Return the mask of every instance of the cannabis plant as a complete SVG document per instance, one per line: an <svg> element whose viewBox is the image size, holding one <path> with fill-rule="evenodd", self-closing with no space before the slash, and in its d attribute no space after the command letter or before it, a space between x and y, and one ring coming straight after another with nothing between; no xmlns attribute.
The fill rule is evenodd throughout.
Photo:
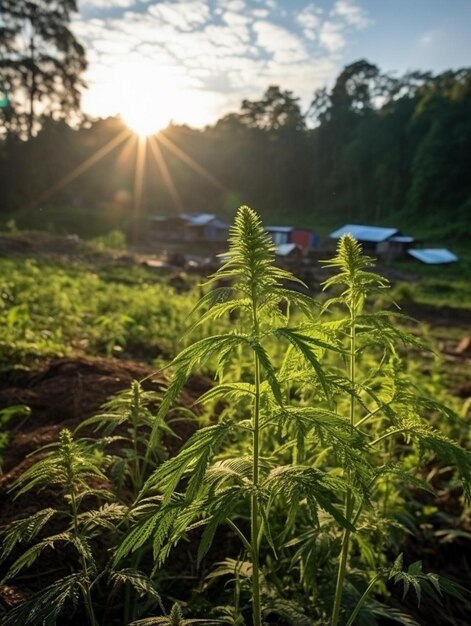
<svg viewBox="0 0 471 626"><path fill-rule="evenodd" d="M91 596L92 581L98 574L96 561L92 552L91 541L96 531L102 524L109 525L122 516L122 509L116 504L105 504L92 515L82 514L80 509L84 499L91 497L99 498L103 503L111 499L111 494L102 487L93 487L92 482L103 483L107 479L103 471L108 459L87 442L83 440L75 441L70 431L66 429L60 432L59 442L41 449L47 453L19 476L14 486L17 497L32 491L39 491L49 488L58 488L64 501L65 507L48 507L26 518L15 521L6 530L3 535L2 561L7 559L20 544L31 544L55 517L62 527L61 531L42 538L13 562L4 580L14 578L25 568L32 566L44 550L64 545L72 548L76 561L73 572L33 595L23 604L9 612L2 624L23 624L54 623L67 600L76 605L81 595L90 623L95 626L97 622Z"/></svg>
<svg viewBox="0 0 471 626"><path fill-rule="evenodd" d="M150 468L154 468L166 458L167 452L163 439L164 434L175 436L168 423L169 417L165 421L161 414L157 414L157 409L162 399L162 393L155 391L145 391L139 381L133 381L130 388L118 393L104 404L100 413L80 423L79 429L95 424L96 429L102 431L105 437L102 443L120 443L120 451L111 468L111 473L119 495L125 480L129 479L132 496L134 499L142 488ZM152 432L152 446L148 445L150 432Z"/></svg>
<svg viewBox="0 0 471 626"><path fill-rule="evenodd" d="M455 466L461 477L465 498L470 499L471 457L469 453L429 424L426 418L431 409L441 412L447 419L457 419L451 411L432 398L424 396L405 373L402 364L401 346L411 345L421 349L425 348L414 335L401 330L401 322L407 321L405 317L392 312L371 312L365 306L376 289L387 287L386 281L368 269L373 260L362 254L360 244L347 234L339 242L336 256L326 264L338 272L323 284L326 289L336 288L339 292L325 304L324 311L336 309L347 312L333 323L339 338L343 340L347 355L346 384L339 386L338 380L333 380L337 407L344 411L345 418L357 435L367 440L367 446L361 449L362 460L372 468L368 490L358 497L349 487L345 497L345 517L356 529L346 526L343 532L331 622L333 626L339 623L351 547L352 531L357 546L366 549L369 542L365 535L378 532L383 518L385 522L384 532L389 532L395 521L385 519L395 484L406 482L430 491L429 486L414 475L421 464L435 456ZM347 623L352 624L365 600L383 574L374 573L372 578ZM348 483L358 482L357 469L344 458L336 457ZM414 458L404 454L404 443L419 451ZM421 580L426 590L430 590L427 580L418 576L412 584L418 590ZM397 559L390 578L400 579ZM376 517L376 524L368 518L368 508ZM370 549L381 552L378 545L370 544ZM438 584L436 576L432 581Z"/></svg>
<svg viewBox="0 0 471 626"><path fill-rule="evenodd" d="M110 489L106 472L112 464L113 458L102 451L110 441L107 439L92 443L83 439L75 440L69 430L65 429L59 434L59 441L39 450L40 458L19 477L13 486L17 497L47 489L61 496L64 504L43 509L26 518L13 522L2 533L3 544L2 561L10 560L22 545L33 544L11 563L4 580L14 579L23 569L31 567L45 550L62 548L73 555L67 559L72 571L29 597L24 603L9 611L1 623L6 626L17 625L55 624L67 607L82 604L86 611L89 623L94 626L101 622L97 615L97 608L104 603L103 616L105 621L118 593L124 588L124 612L131 615L136 612L136 598L145 598L140 611L151 609L156 604L163 608L159 594L153 581L137 569L137 563L125 568L111 568L104 544L112 547L120 538L119 527L126 524L128 507L116 501L116 497ZM61 529L51 534L47 534L50 527Z"/></svg>
<svg viewBox="0 0 471 626"><path fill-rule="evenodd" d="M232 402L221 415L219 422L200 429L188 440L179 453L156 470L144 486L135 510L141 520L126 537L116 555L116 562L126 554L139 549L150 539L157 565L163 563L171 548L190 528L205 525L198 552L198 563L205 556L220 524L227 524L239 539L251 562L252 613L254 626L260 626L262 618L262 589L264 582L260 567L260 549L263 541L276 553L270 529L270 510L275 501L283 500L287 504L290 519L294 518L300 505L307 506L315 524L319 507L332 515L341 526L354 527L336 507L338 495L347 492L347 484L342 479L308 465L295 463L278 466L271 446L264 451L261 444L272 439L269 433L283 428L283 422L290 419L287 390L278 377L273 346L282 343L284 352L290 346L304 366L312 366L323 387L327 384L318 359L318 349L337 348L309 331L303 332L289 326L290 311L295 307L309 315L313 304L310 298L285 287L286 281L299 282L290 274L274 265L274 248L257 215L249 207L241 207L231 231L229 251L223 266L208 282L209 289L196 307L199 317L192 328L208 322L216 323L223 316L231 315L239 321L231 331L197 341L178 355L172 363L174 374L161 405L159 415L164 415L174 403L188 376L196 368L208 364L215 366L218 384L199 400L203 403L219 398ZM313 413L303 416L304 424L321 429L326 425L332 437L341 439L345 448L351 445L350 429L338 418ZM242 357L252 360L251 369L243 380L229 381L227 374L233 359ZM231 457L226 452L234 440L246 441L250 452ZM248 532L235 520L247 510L250 520ZM152 509L147 499L161 493L161 504Z"/></svg>

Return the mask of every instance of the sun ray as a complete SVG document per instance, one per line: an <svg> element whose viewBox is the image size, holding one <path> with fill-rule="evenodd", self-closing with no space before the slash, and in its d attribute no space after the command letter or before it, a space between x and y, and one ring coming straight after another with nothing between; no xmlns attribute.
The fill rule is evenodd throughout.
<svg viewBox="0 0 471 626"><path fill-rule="evenodd" d="M120 149L116 159L116 164L118 168L123 168L129 165L130 160L131 160L135 150L136 149L137 137L134 133L131 133L127 140Z"/></svg>
<svg viewBox="0 0 471 626"><path fill-rule="evenodd" d="M147 141L145 137L138 135L137 138L136 163L135 167L134 198L133 209L134 207L134 241L138 241L143 195L145 170L146 152Z"/></svg>
<svg viewBox="0 0 471 626"><path fill-rule="evenodd" d="M114 149L127 137L131 134L128 128L122 130L119 134L99 149L70 172L59 180L28 204L24 208L22 212L26 212L36 207L42 202L50 198L56 193L62 189L86 171Z"/></svg>
<svg viewBox="0 0 471 626"><path fill-rule="evenodd" d="M176 208L179 213L183 213L183 207L182 202L163 155L159 145L155 137L149 137L149 146L156 162L162 175L163 179Z"/></svg>
<svg viewBox="0 0 471 626"><path fill-rule="evenodd" d="M222 191L226 192L228 191L227 187L212 174L181 149L162 132L157 135L157 139L161 142L179 158L197 173L205 178Z"/></svg>

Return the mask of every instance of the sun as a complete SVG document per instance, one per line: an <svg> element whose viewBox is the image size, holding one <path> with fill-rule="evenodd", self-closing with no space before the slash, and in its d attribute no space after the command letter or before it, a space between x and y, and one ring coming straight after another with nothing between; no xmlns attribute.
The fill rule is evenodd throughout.
<svg viewBox="0 0 471 626"><path fill-rule="evenodd" d="M147 99L142 99L136 98L136 100L123 107L120 115L124 123L135 133L141 137L148 137L156 134L167 127L172 119L172 113L168 103L163 104L157 99L153 102Z"/></svg>
<svg viewBox="0 0 471 626"><path fill-rule="evenodd" d="M120 115L125 124L139 136L144 137L154 135L168 126L182 106L185 99L182 92L182 88L177 75L173 73L167 68L163 68L143 59L138 62L134 61L116 68L110 83L115 87L119 85L119 89L112 89L119 92L116 104Z"/></svg>

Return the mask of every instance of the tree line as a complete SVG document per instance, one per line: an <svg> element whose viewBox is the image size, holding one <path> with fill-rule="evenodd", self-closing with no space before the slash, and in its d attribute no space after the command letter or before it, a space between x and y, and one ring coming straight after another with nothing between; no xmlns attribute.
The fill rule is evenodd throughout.
<svg viewBox="0 0 471 626"><path fill-rule="evenodd" d="M80 111L81 74L86 66L85 52L67 26L76 7L75 0L4 0L0 32L0 91L6 91L10 101L0 112L3 130L0 141L0 217L39 226L63 224L79 232L117 227L126 229L133 219L133 205L140 214L206 211L231 219L236 207L245 203L255 206L265 219L314 227L348 221L409 226L420 225L457 238L464 238L471 213L471 186L468 174L471 150L471 68L452 70L435 75L430 72L411 72L396 78L363 59L344 67L330 88L315 90L309 110L303 111L296 95L278 86L270 86L259 100L243 100L239 110L219 119L215 124L200 130L172 124L157 137L160 165L153 149L137 157L137 138L119 138L125 127L119 118L89 120ZM136 163L140 159L142 187L136 200Z"/></svg>

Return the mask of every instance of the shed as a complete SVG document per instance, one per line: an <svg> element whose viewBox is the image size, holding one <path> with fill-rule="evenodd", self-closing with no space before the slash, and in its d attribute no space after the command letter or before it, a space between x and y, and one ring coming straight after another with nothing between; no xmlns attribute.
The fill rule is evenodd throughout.
<svg viewBox="0 0 471 626"><path fill-rule="evenodd" d="M179 241L226 241L229 229L229 225L218 218L216 215L207 213L195 214L188 214L184 213L176 216L168 216L154 215L149 218L152 230L157 237L170 240Z"/></svg>
<svg viewBox="0 0 471 626"><path fill-rule="evenodd" d="M348 224L330 233L330 237L334 239L338 239L349 232L355 239L361 243L365 251L381 256L385 256L391 258L397 258L404 255L406 251L415 241L413 237L402 235L397 228L389 227L383 227L364 225Z"/></svg>
<svg viewBox="0 0 471 626"><path fill-rule="evenodd" d="M182 214L182 218L186 221L186 227L187 239L193 240L212 241L226 241L229 229L229 225L218 218L215 214L203 213L201 214Z"/></svg>
<svg viewBox="0 0 471 626"><path fill-rule="evenodd" d="M265 229L272 237L275 246L278 246L290 243L298 245L302 250L307 250L311 248L317 247L318 242L318 238L312 230L308 229L300 229L288 226L269 226Z"/></svg>
<svg viewBox="0 0 471 626"><path fill-rule="evenodd" d="M293 227L283 226L269 226L265 229L272 237L275 246L279 246L285 244L291 243L291 235L293 231Z"/></svg>
<svg viewBox="0 0 471 626"><path fill-rule="evenodd" d="M408 251L409 255L426 264L446 264L458 261L458 257L453 253L447 249L441 248L429 248L427 249L409 249Z"/></svg>

